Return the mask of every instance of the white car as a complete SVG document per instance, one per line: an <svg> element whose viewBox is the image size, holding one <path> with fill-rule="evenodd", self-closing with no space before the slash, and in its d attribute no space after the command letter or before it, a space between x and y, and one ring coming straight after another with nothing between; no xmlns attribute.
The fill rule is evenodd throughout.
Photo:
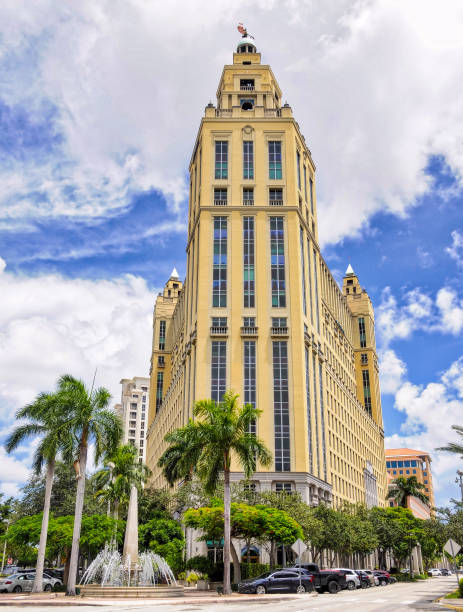
<svg viewBox="0 0 463 612"><path fill-rule="evenodd" d="M372 585L379 586L379 579L378 577L374 575L372 570L363 569L362 571L366 573L370 577L370 581Z"/></svg>
<svg viewBox="0 0 463 612"><path fill-rule="evenodd" d="M433 576L441 576L442 574L442 573L439 569L435 568L432 568L428 570L428 575Z"/></svg>
<svg viewBox="0 0 463 612"><path fill-rule="evenodd" d="M354 590L360 587L360 580L358 576L354 570L346 568L334 568L334 571L340 571L345 574L346 580L347 589Z"/></svg>
<svg viewBox="0 0 463 612"><path fill-rule="evenodd" d="M35 578L35 574L23 573L17 573L0 579L0 592L15 592L15 593L31 591ZM43 580L43 587L44 591L51 591L53 587L51 580L44 577Z"/></svg>

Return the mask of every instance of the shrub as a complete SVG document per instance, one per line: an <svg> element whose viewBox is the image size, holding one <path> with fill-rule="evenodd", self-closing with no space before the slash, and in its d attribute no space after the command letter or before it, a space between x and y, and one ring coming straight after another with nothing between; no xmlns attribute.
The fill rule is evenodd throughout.
<svg viewBox="0 0 463 612"><path fill-rule="evenodd" d="M209 574L214 564L207 556L201 555L196 556L192 557L186 561L186 570L195 570L198 572L207 573Z"/></svg>
<svg viewBox="0 0 463 612"><path fill-rule="evenodd" d="M199 577L196 573L192 572L187 576L186 580L188 584L196 583L198 581Z"/></svg>
<svg viewBox="0 0 463 612"><path fill-rule="evenodd" d="M180 572L179 571L178 577L177 575L178 580L186 580L186 572L184 571Z"/></svg>
<svg viewBox="0 0 463 612"><path fill-rule="evenodd" d="M270 564L246 563L241 563L241 575L242 579L254 578L270 570Z"/></svg>
<svg viewBox="0 0 463 612"><path fill-rule="evenodd" d="M459 585L458 588L460 597L463 598L463 579L462 577L459 581Z"/></svg>

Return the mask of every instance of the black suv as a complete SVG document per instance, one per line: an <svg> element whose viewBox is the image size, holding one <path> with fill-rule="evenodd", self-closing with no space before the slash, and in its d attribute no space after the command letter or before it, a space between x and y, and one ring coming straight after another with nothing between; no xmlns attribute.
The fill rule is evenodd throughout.
<svg viewBox="0 0 463 612"><path fill-rule="evenodd" d="M238 584L238 593L254 593L258 594L271 593L279 593L292 592L301 593L313 591L313 576L306 572L300 572L288 570L278 570L280 571L267 572L255 578L243 580Z"/></svg>

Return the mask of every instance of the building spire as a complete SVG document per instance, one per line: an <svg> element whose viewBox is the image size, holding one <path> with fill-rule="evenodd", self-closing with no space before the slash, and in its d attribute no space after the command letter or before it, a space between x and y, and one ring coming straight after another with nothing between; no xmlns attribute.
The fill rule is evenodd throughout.
<svg viewBox="0 0 463 612"><path fill-rule="evenodd" d="M355 273L350 263L349 264L346 270L345 275L345 276L350 275L355 275Z"/></svg>
<svg viewBox="0 0 463 612"><path fill-rule="evenodd" d="M175 266L174 267L170 276L170 278L177 279L179 279L179 276Z"/></svg>

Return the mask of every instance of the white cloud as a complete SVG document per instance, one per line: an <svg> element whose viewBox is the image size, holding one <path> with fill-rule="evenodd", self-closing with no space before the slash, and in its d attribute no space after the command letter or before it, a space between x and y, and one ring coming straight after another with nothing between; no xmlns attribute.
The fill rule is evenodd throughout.
<svg viewBox="0 0 463 612"><path fill-rule="evenodd" d="M456 335L460 333L463 328L463 300L459 299L455 291L452 289L444 287L438 291L436 301L437 306L440 312L441 318L439 326L442 331Z"/></svg>
<svg viewBox="0 0 463 612"><path fill-rule="evenodd" d="M463 266L463 236L457 229L451 232L452 241L452 245L444 250L449 254L451 258L455 260L458 266Z"/></svg>
<svg viewBox="0 0 463 612"><path fill-rule="evenodd" d="M191 2L151 3L137 0L70 3L47 0L33 5L25 0L6 0L0 8L0 19L4 25L0 50L0 67L4 72L2 97L6 104L23 106L38 125L53 106L58 113L54 128L63 138L51 153L3 164L0 178L3 223L54 215L97 216L126 207L133 192L155 188L162 190L174 211L186 194L185 173L202 110L214 94L223 64L229 63L237 40L236 23L245 16L265 61L271 64L312 150L318 169L318 199L322 240L326 243L358 232L375 212L385 209L401 216L430 185L424 172L430 155L442 155L460 183L463 169L463 144L459 136L463 128L463 49L461 4L456 0L440 5L419 1L381 0L328 3L259 1L252 4L239 0L232 4L223 0L210 4ZM39 206L36 193L45 194Z"/></svg>
<svg viewBox="0 0 463 612"><path fill-rule="evenodd" d="M380 388L382 393L391 394L395 393L400 386L407 371L406 365L397 355L392 349L388 349L379 353Z"/></svg>
<svg viewBox="0 0 463 612"><path fill-rule="evenodd" d="M406 418L399 432L385 438L386 448L397 448L406 447L421 450L430 453L433 461L432 466L433 482L438 504L445 504L450 497L458 497L458 493L452 486L456 470L463 467L463 459L456 455L435 451L437 447L443 446L452 441L462 443L461 438L450 428L454 424L461 424L461 415L463 411L463 357L453 363L441 376L438 381L421 386L405 380L398 388L395 395L395 408L405 414Z"/></svg>
<svg viewBox="0 0 463 612"><path fill-rule="evenodd" d="M144 280L130 275L118 279L93 281L78 279L70 280L57 275L33 277L16 276L5 271L0 277L0 294L3 298L0 313L0 399L8 412L0 415L2 420L11 415L11 409L30 401L41 390L53 389L59 374L69 372L91 383L94 370L98 367L97 384L108 387L117 402L120 394L119 378L137 375L146 375L149 368L151 336L151 317L155 294L148 289Z"/></svg>
<svg viewBox="0 0 463 612"><path fill-rule="evenodd" d="M29 466L23 461L19 460L13 456L7 454L3 447L0 446L0 492L4 493L8 496L16 496L19 491L18 485L22 485L28 480L29 474Z"/></svg>

